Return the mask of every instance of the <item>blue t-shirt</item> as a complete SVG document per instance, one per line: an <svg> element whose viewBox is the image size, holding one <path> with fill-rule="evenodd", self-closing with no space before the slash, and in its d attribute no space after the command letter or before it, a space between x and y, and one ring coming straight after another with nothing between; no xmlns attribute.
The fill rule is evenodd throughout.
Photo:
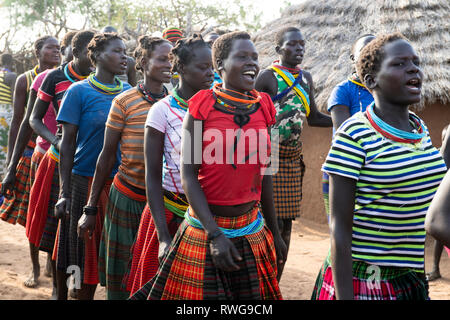
<svg viewBox="0 0 450 320"><path fill-rule="evenodd" d="M344 105L349 107L350 114L351 116L360 111L364 112L369 105L374 101L372 94L366 89L348 80L344 80L336 86L334 88L328 100L328 105L327 110L330 112L333 107L337 105Z"/></svg>
<svg viewBox="0 0 450 320"><path fill-rule="evenodd" d="M97 160L100 153L103 147L105 126L112 103L112 100L118 95L109 95L100 93L90 86L86 79L72 84L65 93L57 118L57 122L64 122L78 126L78 132L76 142L76 148L72 172L78 175L90 177L94 176ZM121 159L119 146L116 155L117 160L110 178L115 176ZM123 91L127 90L132 87L127 83L123 83Z"/></svg>

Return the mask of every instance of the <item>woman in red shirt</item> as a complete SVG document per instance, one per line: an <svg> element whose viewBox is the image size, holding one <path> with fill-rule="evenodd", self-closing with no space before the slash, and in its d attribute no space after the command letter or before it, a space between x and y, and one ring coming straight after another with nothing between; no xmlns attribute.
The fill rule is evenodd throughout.
<svg viewBox="0 0 450 320"><path fill-rule="evenodd" d="M190 205L157 274L150 282L134 295L134 299L144 298L153 299L282 299L277 279L277 262L282 263L286 256L286 247L277 228L273 201L271 176L267 174L270 152L270 138L268 128L275 120L275 110L269 95L254 90L255 78L259 71L258 55L249 35L244 32L235 32L222 35L213 45L213 63L224 83L208 90L202 90L189 100L189 112L184 119L182 142L181 173L182 184ZM259 210L264 211L264 218Z"/></svg>

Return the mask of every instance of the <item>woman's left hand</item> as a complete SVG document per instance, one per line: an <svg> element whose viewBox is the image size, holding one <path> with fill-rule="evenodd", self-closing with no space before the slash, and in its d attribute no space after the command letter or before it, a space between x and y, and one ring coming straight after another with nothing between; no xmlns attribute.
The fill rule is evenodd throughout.
<svg viewBox="0 0 450 320"><path fill-rule="evenodd" d="M274 238L274 243L276 252L277 264L278 269L280 269L280 266L286 262L287 256L287 246L281 236L279 236Z"/></svg>
<svg viewBox="0 0 450 320"><path fill-rule="evenodd" d="M94 215L87 215L83 214L79 220L78 223L78 235L80 238L84 238L87 232L89 236L89 239L92 238L93 233L95 229L96 221L96 216Z"/></svg>

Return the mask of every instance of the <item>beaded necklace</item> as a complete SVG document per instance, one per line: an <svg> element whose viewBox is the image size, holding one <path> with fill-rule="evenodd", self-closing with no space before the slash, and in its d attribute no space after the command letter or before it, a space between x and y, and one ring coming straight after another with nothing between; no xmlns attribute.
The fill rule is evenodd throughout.
<svg viewBox="0 0 450 320"><path fill-rule="evenodd" d="M364 84L362 84L358 76L356 76L358 75L354 73L347 79L351 82L357 85L366 89L367 89Z"/></svg>
<svg viewBox="0 0 450 320"><path fill-rule="evenodd" d="M366 114L367 118L374 129L387 138L397 142L408 143L414 144L420 142L423 137L425 137L425 132L421 122L417 117L410 113L410 122L416 129L412 132L403 131L391 126L385 122L374 113L375 102L366 108Z"/></svg>
<svg viewBox="0 0 450 320"><path fill-rule="evenodd" d="M154 94L146 90L143 84L143 81L142 81L138 83L137 88L139 92L143 95L144 100L145 100L151 104L153 104L168 95L167 87L163 86L163 92L159 94Z"/></svg>
<svg viewBox="0 0 450 320"><path fill-rule="evenodd" d="M67 79L73 83L83 80L87 78L87 76L82 76L78 74L74 71L73 66L72 67L73 62L69 62L64 68L64 73Z"/></svg>
<svg viewBox="0 0 450 320"><path fill-rule="evenodd" d="M229 100L234 102L238 102L246 104L250 103L252 104L257 103L261 100L261 96L259 92L254 89L250 92L250 96L233 90L227 89L222 88L222 84L216 83L213 87L213 91L215 95ZM222 91L222 90L235 93L240 95L252 99L242 99L234 97Z"/></svg>
<svg viewBox="0 0 450 320"><path fill-rule="evenodd" d="M275 60L272 65L273 65L278 68L281 69L285 70L291 73L292 74L297 74L302 70L298 67L292 68L286 67L281 65L279 60Z"/></svg>
<svg viewBox="0 0 450 320"><path fill-rule="evenodd" d="M249 109L255 104L252 103L245 106L239 107L230 105L221 100L218 96L216 99L216 100L218 103L227 109L231 111L234 111L238 109L242 110Z"/></svg>
<svg viewBox="0 0 450 320"><path fill-rule="evenodd" d="M39 69L39 65L36 65L32 71L34 74L34 76L37 76L38 74L37 70Z"/></svg>
<svg viewBox="0 0 450 320"><path fill-rule="evenodd" d="M182 98L179 96L178 91L178 86L173 90L172 95L174 99L175 99L178 104L183 110L187 110L188 108L188 102L187 102Z"/></svg>
<svg viewBox="0 0 450 320"><path fill-rule="evenodd" d="M360 112L363 112L363 108L361 98L361 88L367 89L360 81L358 75L354 73L348 78L348 82L349 81L357 85L358 87L358 96L360 108Z"/></svg>
<svg viewBox="0 0 450 320"><path fill-rule="evenodd" d="M92 73L87 77L88 83L92 88L101 93L109 95L115 95L120 93L123 89L123 83L119 78L115 76L114 80L116 84L114 87L103 84L97 80L94 73Z"/></svg>

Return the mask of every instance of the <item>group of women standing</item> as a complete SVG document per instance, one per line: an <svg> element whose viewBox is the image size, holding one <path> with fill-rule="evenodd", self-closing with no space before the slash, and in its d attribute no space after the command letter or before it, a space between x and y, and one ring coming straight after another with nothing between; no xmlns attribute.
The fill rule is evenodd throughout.
<svg viewBox="0 0 450 320"><path fill-rule="evenodd" d="M231 32L205 41L200 35L179 39L175 44L163 38L142 36L134 53L135 64L143 79L134 88L117 77L128 72L130 61L123 40L115 33L77 32L63 48L74 56L55 69L60 48L52 37L41 41L36 52L40 62L35 73L47 66L48 72L38 76L33 84L26 113L17 137L8 170L0 191L7 197L0 210L4 219L17 220L21 204L34 269L27 285L36 286L39 275L38 250L48 251L54 284L54 298L65 300L68 296L68 278L76 266L74 295L79 299L93 299L98 282L106 288L106 299L282 299L279 283L287 257L293 220L299 216L304 168L300 136L305 118L310 126L335 127L333 143L323 169L329 182L331 249L317 280L313 298L426 299L428 295L423 262L425 213L446 169L440 153L431 145L426 125L407 108L419 101L422 75L414 49L401 35L361 36L351 50L356 72L337 88L330 99L331 117L318 111L314 98L314 85L311 74L301 68L306 42L299 29L289 26L278 33L274 47L279 59L260 73L257 50L247 32ZM381 288L368 286L366 272L372 264L381 269ZM55 47L52 63L44 61L43 48ZM175 72L178 76L177 85L169 93L166 87ZM28 144L33 131L39 136L36 148ZM33 159L25 161L34 148Z"/></svg>

